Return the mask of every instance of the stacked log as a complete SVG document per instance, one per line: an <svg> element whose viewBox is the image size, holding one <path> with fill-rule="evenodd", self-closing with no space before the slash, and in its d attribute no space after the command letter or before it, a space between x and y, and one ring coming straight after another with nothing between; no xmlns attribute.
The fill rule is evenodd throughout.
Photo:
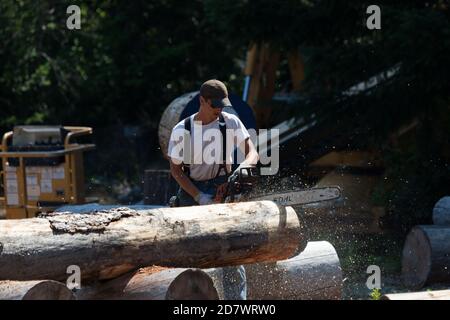
<svg viewBox="0 0 450 320"><path fill-rule="evenodd" d="M311 300L319 299L338 300L342 298L342 272L338 256L333 246L329 243L325 241L319 241L317 242L309 242L304 251L300 254L292 258L274 263L269 264L265 263L249 265L245 266L247 279L249 299L259 300L274 299Z"/></svg>
<svg viewBox="0 0 450 320"><path fill-rule="evenodd" d="M221 276L220 269L207 269L205 270L193 269L154 267L147 268L142 268L136 271L128 273L115 279L103 282L99 282L87 288L83 289L77 293L77 298L81 300L89 299L102 300L104 299L111 300L216 300L223 297L223 290L220 284Z"/></svg>
<svg viewBox="0 0 450 320"><path fill-rule="evenodd" d="M411 288L419 289L427 285L438 283L450 283L450 197L447 196L440 199L435 205L433 209L433 221L434 225L428 226L422 225L414 227L407 236L402 255L402 278L405 285Z"/></svg>
<svg viewBox="0 0 450 320"><path fill-rule="evenodd" d="M433 221L434 225L446 226L450 226L450 196L447 196L442 198L436 203L434 208L433 209Z"/></svg>
<svg viewBox="0 0 450 320"><path fill-rule="evenodd" d="M435 291L412 292L402 293L386 294L381 297L381 300L450 300L450 290L439 290Z"/></svg>
<svg viewBox="0 0 450 320"><path fill-rule="evenodd" d="M338 257L334 248L330 243L323 241L319 242L309 242L304 252L292 258L274 263L249 264L245 265L248 290L248 299L254 300L273 299L292 299L301 300L324 299L341 299L342 293L342 273ZM204 300L223 299L223 274L221 268L214 268L199 270L176 268L151 267L138 270L108 281L98 283L76 294L78 299L97 299L146 300L185 299L194 300L199 299Z"/></svg>
<svg viewBox="0 0 450 320"><path fill-rule="evenodd" d="M165 297L166 300L219 300L219 295L217 290L215 287L214 282L208 274L201 270L188 269L176 277L171 283L167 290Z"/></svg>
<svg viewBox="0 0 450 320"><path fill-rule="evenodd" d="M428 284L439 283L446 283L450 282L450 227L440 226L429 226L421 225L413 228L407 236L403 250L402 257L402 278L405 285L411 288L419 289Z"/></svg>
<svg viewBox="0 0 450 320"><path fill-rule="evenodd" d="M297 214L291 207L280 207L270 200L194 207L141 209L111 208L86 212L56 212L32 219L0 221L0 281L0 294L0 298L15 299L48 298L52 299L73 298L72 292L62 284L53 280L64 281L68 278L67 267L73 265L79 266L82 289L76 293L77 299L223 299L223 276L221 267L245 264L248 268L249 299L340 299L342 278L338 258L332 246L325 242L311 243L303 253L298 255L306 246L307 241ZM259 292L254 285L263 279L266 283L264 289ZM2 283L9 289L1 291ZM39 279L53 279L43 282Z"/></svg>
<svg viewBox="0 0 450 320"><path fill-rule="evenodd" d="M165 158L167 158L167 153L171 132L174 126L181 120L180 117L187 104L198 94L198 91L194 92L187 93L179 97L172 101L162 114L158 130L159 143L162 151Z"/></svg>
<svg viewBox="0 0 450 320"><path fill-rule="evenodd" d="M75 295L62 283L50 280L41 280L37 281L0 281L0 300L75 300Z"/></svg>

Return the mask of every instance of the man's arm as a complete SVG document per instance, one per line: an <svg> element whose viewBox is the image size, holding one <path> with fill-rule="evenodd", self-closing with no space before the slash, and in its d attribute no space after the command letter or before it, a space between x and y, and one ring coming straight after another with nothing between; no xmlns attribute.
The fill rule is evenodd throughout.
<svg viewBox="0 0 450 320"><path fill-rule="evenodd" d="M172 162L172 160L169 160L170 166L171 174L183 190L187 192L191 197L195 199L199 194L200 192L198 189L186 175L183 171L182 168L182 164L178 164L178 165Z"/></svg>
<svg viewBox="0 0 450 320"><path fill-rule="evenodd" d="M259 160L259 156L253 143L250 138L246 138L244 142L241 143L239 147L241 151L245 154L245 159L243 163L241 163L241 165L248 166L255 166Z"/></svg>

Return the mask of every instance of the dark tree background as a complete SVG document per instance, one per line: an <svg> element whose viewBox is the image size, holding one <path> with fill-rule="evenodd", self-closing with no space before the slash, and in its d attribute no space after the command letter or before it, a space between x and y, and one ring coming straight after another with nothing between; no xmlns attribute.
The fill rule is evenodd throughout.
<svg viewBox="0 0 450 320"><path fill-rule="evenodd" d="M88 175L93 178L125 179L138 184L144 168L162 164L156 133L160 115L171 100L186 92L196 90L205 79L216 77L224 80L238 94L242 86L242 65L248 45L253 42L267 42L283 51L299 47L306 61L305 101L311 101L301 108L301 113L313 112L344 119L342 111L351 116L353 123L365 124L368 134L358 135L359 143L382 150L386 168L386 177L373 198L388 207L393 221L408 223L427 221L433 203L441 196L449 193L450 125L450 44L449 1L380 0L375 3L366 1L306 0L192 0L136 0L48 1L2 0L0 4L0 127L3 133L17 124L45 124L84 125L93 127L98 150L89 158ZM335 102L344 90L375 75L385 73L395 66L397 71L393 76L366 91L348 98L345 111L336 107ZM82 30L72 31L66 29L66 7L77 3L82 9ZM416 119L420 124L412 137L399 144L391 144L389 137L403 125L407 125ZM371 4L380 5L382 15L382 30L366 29L366 7Z"/></svg>

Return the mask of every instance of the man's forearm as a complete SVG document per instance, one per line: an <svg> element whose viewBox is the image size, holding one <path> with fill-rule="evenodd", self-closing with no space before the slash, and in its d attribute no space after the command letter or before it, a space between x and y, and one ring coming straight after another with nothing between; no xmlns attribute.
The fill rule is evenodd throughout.
<svg viewBox="0 0 450 320"><path fill-rule="evenodd" d="M247 139L245 142L243 147L245 155L245 159L242 164L244 165L242 166L255 166L259 160L259 156L257 151L250 139Z"/></svg>
<svg viewBox="0 0 450 320"><path fill-rule="evenodd" d="M256 165L259 159L259 156L255 149L254 148L250 150L250 152L246 155L245 162L246 164L254 166L255 165Z"/></svg>
<svg viewBox="0 0 450 320"><path fill-rule="evenodd" d="M171 167L171 173L174 178L183 190L188 193L191 197L195 198L198 195L199 191L198 189L180 168Z"/></svg>

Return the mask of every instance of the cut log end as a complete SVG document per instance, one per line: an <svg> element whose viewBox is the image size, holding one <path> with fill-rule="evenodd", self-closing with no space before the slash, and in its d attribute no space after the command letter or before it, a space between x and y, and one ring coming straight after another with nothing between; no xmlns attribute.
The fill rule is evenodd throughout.
<svg viewBox="0 0 450 320"><path fill-rule="evenodd" d="M166 294L166 300L218 300L219 296L217 291L211 278L207 273L198 269L188 269L176 277L170 285Z"/></svg>
<svg viewBox="0 0 450 320"><path fill-rule="evenodd" d="M418 289L429 284L446 284L450 283L450 227L446 226L422 225L413 228L406 238L402 259L402 277L405 285L414 289Z"/></svg>
<svg viewBox="0 0 450 320"><path fill-rule="evenodd" d="M447 196L442 198L435 204L435 206L433 209L433 223L436 225L446 226L450 226L450 196Z"/></svg>
<svg viewBox="0 0 450 320"><path fill-rule="evenodd" d="M61 283L54 281L44 281L39 283L33 287L24 295L23 300L74 300L75 298L74 293Z"/></svg>
<svg viewBox="0 0 450 320"><path fill-rule="evenodd" d="M74 300L75 296L73 292L67 288L64 284L56 281L48 280L44 280L42 281L0 281L0 299L3 300Z"/></svg>
<svg viewBox="0 0 450 320"><path fill-rule="evenodd" d="M431 251L430 242L425 232L419 227L414 227L407 236L402 254L402 280L405 285L410 288L420 288L424 286L429 274L431 266Z"/></svg>

